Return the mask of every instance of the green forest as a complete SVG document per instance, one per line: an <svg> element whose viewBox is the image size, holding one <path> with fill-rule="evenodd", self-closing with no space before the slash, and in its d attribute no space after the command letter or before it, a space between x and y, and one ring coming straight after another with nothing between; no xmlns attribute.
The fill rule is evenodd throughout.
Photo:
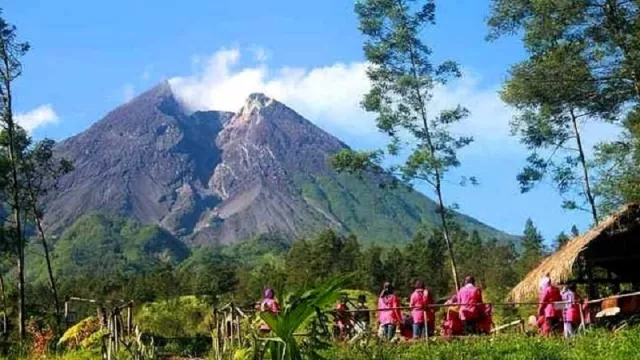
<svg viewBox="0 0 640 360"><path fill-rule="evenodd" d="M48 207L44 201L62 176L75 170L72 161L56 155L54 140L34 138L16 122L13 87L24 70L22 60L31 48L8 19L0 18L0 194L2 201L0 235L0 312L3 316L0 355L9 359L30 358L90 359L103 355L107 335L96 317L97 304L131 303L137 333L129 335L112 359L153 359L163 352L178 356L209 356L215 359L419 359L429 358L526 359L633 358L640 343L640 331L632 326L616 333L591 328L569 344L562 340L512 335L495 339L467 339L439 344L417 343L393 345L370 339L354 345L332 343L326 328L339 294L364 294L373 308L383 283L390 282L405 306L416 279L422 279L438 302L451 298L466 275L473 275L488 302L503 302L511 289L546 257L586 230L574 228L551 239L543 239L534 221L527 220L519 237L493 237L493 231L473 231L448 200L452 188L443 184L477 185L479 180L470 174L458 179L455 170L461 166L460 151L473 145L473 134L460 134L451 127L464 124L470 113L463 103L435 113L429 111L434 90L464 76L459 63L441 59L434 55L425 32L436 25L437 0L357 0L354 5L371 87L362 100L362 109L375 117L375 126L389 141L384 147L364 151L345 149L328 160L344 181L355 182L364 175L383 174L390 184L379 184L386 191L402 191L403 187L420 185L432 192L435 204L414 204L432 207L427 218L415 223L412 239L388 222L377 228L359 229L355 220L348 224L364 238L330 229L295 240L270 232L227 246L194 246L156 225L105 212L87 213L59 234L49 232L43 220ZM553 185L564 201L548 205L586 213L593 226L624 204L640 200L640 2L627 0L491 0L487 22L487 42L510 36L522 37L527 58L512 65L500 91L500 98L517 112L510 125L513 134L528 151L527 159L515 180L524 194L542 183ZM255 307L267 287L272 288L284 309L276 316L260 314L252 320L265 322L272 330L267 340L256 335L230 349L216 349L211 310L231 302L248 310ZM304 195L337 213L350 213L350 203L341 199L332 182L320 180L303 185ZM621 136L587 148L581 126L594 122L617 124ZM502 325L533 310L503 307L495 309L494 322ZM94 301L68 307L70 297ZM362 188L363 202L372 189ZM300 330L307 331L304 339L295 338ZM77 325L67 329L70 316Z"/></svg>

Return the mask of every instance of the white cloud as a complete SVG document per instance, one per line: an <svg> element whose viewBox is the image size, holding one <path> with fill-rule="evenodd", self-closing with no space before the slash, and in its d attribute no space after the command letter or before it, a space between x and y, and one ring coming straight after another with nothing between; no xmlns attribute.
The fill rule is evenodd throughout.
<svg viewBox="0 0 640 360"><path fill-rule="evenodd" d="M125 84L123 87L122 91L123 97L125 102L129 102L131 100L135 97L135 89L133 85L131 84Z"/></svg>
<svg viewBox="0 0 640 360"><path fill-rule="evenodd" d="M173 89L185 104L193 110L200 109L236 111L242 106L247 96L253 92L262 92L286 104L321 126L332 129L349 133L375 132L371 116L363 112L359 105L362 95L368 90L368 82L365 75L365 64L357 62L347 64L341 63L310 69L285 67L273 71L264 64L241 68L236 68L242 53L237 49L221 49L206 60L200 59L198 72L191 76L174 78L170 80Z"/></svg>
<svg viewBox="0 0 640 360"><path fill-rule="evenodd" d="M286 104L310 120L356 147L380 146L383 136L376 131L373 115L365 112L360 106L360 101L369 88L369 82L366 76L366 62L339 63L307 69L291 67L272 69L265 63L257 63L251 66L239 66L243 53L235 47L220 50L209 57L194 57L195 73L189 76L171 78L170 83L178 96L191 110L216 110L237 111L250 93L261 92ZM517 139L509 136L509 123L515 112L501 101L498 93L499 85L485 86L480 78L473 70L465 69L465 76L460 80L435 89L429 111L432 115L441 110L460 104L468 108L471 113L470 117L454 127L453 131L462 135L472 135L477 141L466 151L477 154L519 152L523 150ZM597 137L598 132L590 132Z"/></svg>
<svg viewBox="0 0 640 360"><path fill-rule="evenodd" d="M31 132L37 128L45 126L45 125L54 124L58 122L59 118L51 104L46 104L24 113L16 113L15 118L16 122L27 131Z"/></svg>

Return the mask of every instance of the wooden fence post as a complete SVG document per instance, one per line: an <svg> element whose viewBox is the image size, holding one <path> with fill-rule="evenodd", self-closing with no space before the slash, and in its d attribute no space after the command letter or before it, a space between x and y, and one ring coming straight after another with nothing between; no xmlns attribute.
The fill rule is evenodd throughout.
<svg viewBox="0 0 640 360"><path fill-rule="evenodd" d="M128 336L131 336L132 328L132 302L128 302L130 303L127 306L127 332Z"/></svg>
<svg viewBox="0 0 640 360"><path fill-rule="evenodd" d="M423 312L424 327L423 325L424 331L424 337L426 342L428 343L429 339L428 331L427 312L425 309Z"/></svg>
<svg viewBox="0 0 640 360"><path fill-rule="evenodd" d="M69 321L69 300L65 301L64 313L65 327L66 328L68 327Z"/></svg>

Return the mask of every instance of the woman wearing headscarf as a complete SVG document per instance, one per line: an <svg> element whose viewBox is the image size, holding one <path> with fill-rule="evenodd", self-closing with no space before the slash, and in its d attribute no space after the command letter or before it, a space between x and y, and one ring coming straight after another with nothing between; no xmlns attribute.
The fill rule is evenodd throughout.
<svg viewBox="0 0 640 360"><path fill-rule="evenodd" d="M410 298L410 303L413 327L413 339L418 339L424 335L425 327L425 323L427 326L428 333L431 337L433 335L435 322L433 308L428 307L433 304L433 300L429 291L425 287L423 280L415 280L414 290L415 289Z"/></svg>
<svg viewBox="0 0 640 360"><path fill-rule="evenodd" d="M562 318L562 309L556 309L555 303L563 300L559 289L555 286L553 286L550 279L547 277L541 281L541 288L539 300L538 315L540 319L544 318L544 321L538 321L542 324L541 333L546 336L550 335L554 332L560 331L560 325Z"/></svg>
<svg viewBox="0 0 640 360"><path fill-rule="evenodd" d="M275 297L275 292L271 288L267 288L264 293L263 299L260 305L260 312L267 312L276 315L279 313L279 305ZM269 326L263 322L260 327L260 330L264 332L269 332L270 330Z"/></svg>
<svg viewBox="0 0 640 360"><path fill-rule="evenodd" d="M484 315L483 298L481 290L475 284L475 280L473 276L467 276L465 279L465 285L461 288L457 294L460 305L460 317L463 321L466 335L476 334L478 331L478 323L482 320Z"/></svg>
<svg viewBox="0 0 640 360"><path fill-rule="evenodd" d="M400 305L399 299L394 292L393 286L388 282L383 284L383 289L378 300L378 311L379 321L382 328L383 337L388 340L390 340L394 337L396 330L396 326L401 324L402 320L402 315L399 309L397 309Z"/></svg>

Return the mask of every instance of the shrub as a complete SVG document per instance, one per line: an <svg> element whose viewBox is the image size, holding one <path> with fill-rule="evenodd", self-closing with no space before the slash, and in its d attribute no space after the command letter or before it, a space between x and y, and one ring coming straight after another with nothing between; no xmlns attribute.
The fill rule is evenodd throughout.
<svg viewBox="0 0 640 360"><path fill-rule="evenodd" d="M74 349L78 347L87 347L95 345L99 342L100 338L96 333L98 333L100 329L100 323L98 317L87 317L66 331L58 342L58 345L68 349Z"/></svg>
<svg viewBox="0 0 640 360"><path fill-rule="evenodd" d="M168 338L185 337L194 337L200 335L209 335L209 323L212 311L208 304L194 296L182 296L182 297L145 304L137 313L135 318L137 323L144 332L159 336Z"/></svg>

